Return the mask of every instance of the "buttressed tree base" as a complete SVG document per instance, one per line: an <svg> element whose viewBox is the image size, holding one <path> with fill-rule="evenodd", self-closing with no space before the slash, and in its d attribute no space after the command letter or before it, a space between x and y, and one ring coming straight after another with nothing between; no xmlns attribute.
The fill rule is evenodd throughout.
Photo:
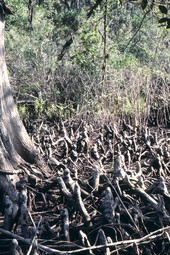
<svg viewBox="0 0 170 255"><path fill-rule="evenodd" d="M15 102L13 98L9 81L8 76L7 68L5 58L4 36L5 24L5 16L9 7L6 7L4 1L0 1L0 180L1 202L6 195L8 198L13 207L13 217L15 217L17 212L18 194L15 187L16 183L19 179L17 174L21 169L21 165L24 165L25 162L34 163L40 165L41 160L26 130L20 118Z"/></svg>

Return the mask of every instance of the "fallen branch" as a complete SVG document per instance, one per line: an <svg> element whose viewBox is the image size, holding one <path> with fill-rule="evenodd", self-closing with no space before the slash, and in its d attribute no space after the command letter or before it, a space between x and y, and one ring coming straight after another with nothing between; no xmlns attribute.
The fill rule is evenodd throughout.
<svg viewBox="0 0 170 255"><path fill-rule="evenodd" d="M166 226L168 227L164 227L150 233L151 234L146 235L141 238L129 240L107 243L107 245L100 245L83 248L85 247L83 247L80 249L69 251L60 251L43 245L37 244L32 244L34 247L50 253L61 255L67 255L71 254L80 253L84 251L86 251L98 249L111 247L122 246L123 250L125 247L125 245L131 245L136 244L141 245L145 243L153 242L155 240L166 234L166 231L170 230L170 226ZM31 241L20 236L10 232L1 228L0 227L0 232L1 232L11 237L21 241L25 243L30 244L32 243Z"/></svg>

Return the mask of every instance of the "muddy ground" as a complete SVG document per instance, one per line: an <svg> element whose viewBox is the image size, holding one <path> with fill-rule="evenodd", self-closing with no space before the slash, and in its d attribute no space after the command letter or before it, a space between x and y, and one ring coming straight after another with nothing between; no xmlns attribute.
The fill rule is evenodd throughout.
<svg viewBox="0 0 170 255"><path fill-rule="evenodd" d="M22 195L26 197L23 208L26 208L23 214L18 215L18 221L7 235L1 232L0 237L0 254L104 254L114 254L121 255L128 254L145 255L170 254L170 162L170 130L165 128L133 127L125 123L119 126L110 123L104 124L96 123L92 124L84 121L67 123L62 121L55 123L48 123L40 122L31 126L28 130L38 149L48 166L48 172L36 177L36 166L25 166L20 176L22 183ZM1 228L3 228L4 218L2 209L1 218ZM32 174L27 175L26 169ZM24 240L19 240L20 236Z"/></svg>

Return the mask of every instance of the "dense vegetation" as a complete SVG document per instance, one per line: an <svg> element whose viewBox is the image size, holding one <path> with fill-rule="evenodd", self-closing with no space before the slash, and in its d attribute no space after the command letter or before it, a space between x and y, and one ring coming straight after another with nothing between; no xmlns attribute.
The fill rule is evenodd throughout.
<svg viewBox="0 0 170 255"><path fill-rule="evenodd" d="M57 117L65 118L91 112L95 118L100 116L122 117L133 123L148 123L152 125L161 124L167 125L169 121L169 108L170 60L169 51L170 47L167 12L168 12L166 1L162 5L154 6L154 10L150 11L149 3L143 0L141 6L136 2L122 2L117 0L97 1L89 0L73 1L69 0L65 1L29 1L29 9L25 1L9 0L9 4L14 7L14 15L7 17L6 28L6 55L11 83L14 89L15 98L24 121L34 118L46 118L53 119ZM93 12L89 12L96 2L101 2Z"/></svg>

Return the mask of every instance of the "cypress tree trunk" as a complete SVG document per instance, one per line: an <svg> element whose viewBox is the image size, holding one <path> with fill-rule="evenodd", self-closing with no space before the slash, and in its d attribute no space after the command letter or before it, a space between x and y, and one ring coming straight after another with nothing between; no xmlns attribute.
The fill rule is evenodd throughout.
<svg viewBox="0 0 170 255"><path fill-rule="evenodd" d="M27 161L31 163L37 163L38 155L33 144L27 133L25 128L21 120L16 106L14 100L12 96L10 85L8 77L6 63L5 59L4 40L4 25L5 27L4 16L2 10L0 10L0 168L4 170L11 170L11 167L15 165L15 163L19 163L23 162L23 160Z"/></svg>
<svg viewBox="0 0 170 255"><path fill-rule="evenodd" d="M15 185L18 180L18 177L15 171L20 169L20 164L26 162L39 164L41 161L39 156L21 120L16 106L13 98L9 81L8 76L6 63L5 58L4 40L5 18L6 7L5 2L0 0L0 189L1 203L3 198L10 199L10 203L12 203L13 209L16 213L15 213L10 217L15 217L17 210L18 197L18 193L15 188Z"/></svg>
<svg viewBox="0 0 170 255"><path fill-rule="evenodd" d="M6 63L5 59L4 38L4 31L5 25L4 14L2 8L0 8L0 171L11 171L15 168L17 168L18 164L23 163L26 161L30 163L39 163L39 157L37 152L21 120L16 106L13 98L9 81L8 76Z"/></svg>

